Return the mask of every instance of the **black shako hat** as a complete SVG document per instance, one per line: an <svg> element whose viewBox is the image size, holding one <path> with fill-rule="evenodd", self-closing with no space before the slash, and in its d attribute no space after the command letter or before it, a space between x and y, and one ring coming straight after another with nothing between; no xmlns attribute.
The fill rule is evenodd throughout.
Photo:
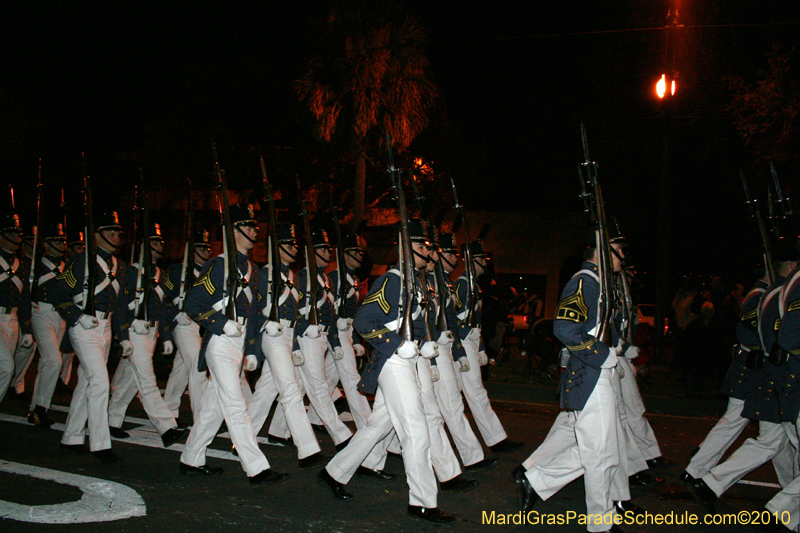
<svg viewBox="0 0 800 533"><path fill-rule="evenodd" d="M42 230L42 236L44 241L48 241L61 242L66 243L67 241L66 235L63 227L63 223L52 223L44 226Z"/></svg>
<svg viewBox="0 0 800 533"><path fill-rule="evenodd" d="M473 241L469 243L469 248L472 258L484 258L489 257L487 253L483 248L481 241Z"/></svg>
<svg viewBox="0 0 800 533"><path fill-rule="evenodd" d="M15 232L21 234L23 233L20 223L18 214L14 213L4 213L0 218L0 232Z"/></svg>
<svg viewBox="0 0 800 533"><path fill-rule="evenodd" d="M458 254L458 248L456 244L454 234L450 233L439 233L438 243L442 252L449 253Z"/></svg>
<svg viewBox="0 0 800 533"><path fill-rule="evenodd" d="M276 232L278 244L287 244L293 246L298 246L298 240L296 236L296 228L294 224L281 223L276 226Z"/></svg>
<svg viewBox="0 0 800 533"><path fill-rule="evenodd" d="M96 219L95 227L97 232L105 230L111 230L122 231L122 227L119 222L118 212L114 211L109 212L102 212Z"/></svg>
<svg viewBox="0 0 800 533"><path fill-rule="evenodd" d="M800 248L798 245L798 239L795 237L781 237L777 242L774 248L773 257L773 261L777 263L800 261Z"/></svg>
<svg viewBox="0 0 800 533"><path fill-rule="evenodd" d="M195 231L194 236L194 247L211 247L210 239L208 230L203 229Z"/></svg>
<svg viewBox="0 0 800 533"><path fill-rule="evenodd" d="M237 204L230 206L229 210L231 223L235 226L258 227L258 223L255 218L252 204Z"/></svg>
<svg viewBox="0 0 800 533"><path fill-rule="evenodd" d="M327 232L323 229L319 228L312 229L311 239L313 248L329 248L331 247Z"/></svg>
<svg viewBox="0 0 800 533"><path fill-rule="evenodd" d="M161 227L159 223L152 223L151 226L148 237L149 240L155 240L164 243L164 239L162 235Z"/></svg>
<svg viewBox="0 0 800 533"><path fill-rule="evenodd" d="M67 242L68 240L68 246L73 247L71 246L81 245L85 243L84 236L84 231L70 231L68 237Z"/></svg>
<svg viewBox="0 0 800 533"><path fill-rule="evenodd" d="M591 223L583 227L583 243L585 249L591 249L596 248L596 240L597 224ZM617 224L613 223L608 225L607 230L608 230L609 242L612 244L618 244L624 247L628 245L627 238L621 234L620 230Z"/></svg>
<svg viewBox="0 0 800 533"><path fill-rule="evenodd" d="M342 247L344 251L357 250L361 251L363 248L361 245L357 236L352 234L343 234L342 237Z"/></svg>

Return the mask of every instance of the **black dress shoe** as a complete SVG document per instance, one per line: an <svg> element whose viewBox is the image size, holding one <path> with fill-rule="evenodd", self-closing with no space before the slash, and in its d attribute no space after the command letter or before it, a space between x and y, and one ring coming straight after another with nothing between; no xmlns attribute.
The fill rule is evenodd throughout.
<svg viewBox="0 0 800 533"><path fill-rule="evenodd" d="M248 478L250 484L255 485L263 484L264 485L273 485L278 484L288 479L289 475L288 473L282 473L276 472L268 468L259 473L254 476Z"/></svg>
<svg viewBox="0 0 800 533"><path fill-rule="evenodd" d="M441 491L447 491L460 493L464 493L474 489L478 485L478 481L464 478L460 474L453 479L440 483L439 487Z"/></svg>
<svg viewBox="0 0 800 533"><path fill-rule="evenodd" d="M635 516L642 516L646 514L645 510L639 506L633 503L629 499L624 501L614 501L613 505L619 515L625 517L627 513L633 513L629 516L637 517Z"/></svg>
<svg viewBox="0 0 800 533"><path fill-rule="evenodd" d="M37 405L34 410L29 413L27 417L28 422L37 426L44 428L49 428L54 422L47 417L47 410L43 407Z"/></svg>
<svg viewBox="0 0 800 533"><path fill-rule="evenodd" d="M690 493L700 502L706 512L710 514L715 514L715 504L717 497L713 490L706 484L702 478L696 478L693 483L689 483Z"/></svg>
<svg viewBox="0 0 800 533"><path fill-rule="evenodd" d="M688 473L687 471L683 471L683 473L679 476L679 480L685 484L688 484L696 480L695 479L695 478Z"/></svg>
<svg viewBox="0 0 800 533"><path fill-rule="evenodd" d="M397 475L378 470L374 470L363 466L359 466L356 471L355 475L362 478L376 478L382 480L391 480L396 479Z"/></svg>
<svg viewBox="0 0 800 533"><path fill-rule="evenodd" d="M324 426L325 425L317 424L311 424L312 427L315 432L323 434L326 434L327 432Z"/></svg>
<svg viewBox="0 0 800 533"><path fill-rule="evenodd" d="M191 426L187 422L179 418L175 419L177 425L176 429L181 430L183 430L188 428Z"/></svg>
<svg viewBox="0 0 800 533"><path fill-rule="evenodd" d="M83 444L76 444L72 445L68 444L60 443L60 449L66 451L70 451L77 454L87 454L90 450Z"/></svg>
<svg viewBox="0 0 800 533"><path fill-rule="evenodd" d="M346 448L350 441L351 437L346 440L335 445L335 448L337 452L338 452Z"/></svg>
<svg viewBox="0 0 800 533"><path fill-rule="evenodd" d="M112 464L117 462L122 461L122 457L117 454L110 448L106 449L100 450L92 452L96 459L103 463L108 464Z"/></svg>
<svg viewBox="0 0 800 533"><path fill-rule="evenodd" d="M317 475L317 480L319 484L329 489L335 498L347 501L352 500L354 496L346 491L344 484L340 483L334 479L330 475L324 467Z"/></svg>
<svg viewBox="0 0 800 533"><path fill-rule="evenodd" d="M490 447L493 453L498 454L510 453L515 451L519 449L524 446L524 442L518 442L512 441L506 438L498 443Z"/></svg>
<svg viewBox="0 0 800 533"><path fill-rule="evenodd" d="M199 475L203 476L218 475L223 473L224 469L220 467L210 467L206 465L201 466L197 467L191 466L181 462L179 464L179 470L182 475L186 475L191 476Z"/></svg>
<svg viewBox="0 0 800 533"><path fill-rule="evenodd" d="M114 427L109 427L110 433L111 436L117 439L126 439L130 437L130 434L120 428Z"/></svg>
<svg viewBox="0 0 800 533"><path fill-rule="evenodd" d="M416 519L423 520L436 525L451 523L455 520L455 515L447 515L438 508L428 508L409 505L407 508L407 513L409 517Z"/></svg>
<svg viewBox="0 0 800 533"><path fill-rule="evenodd" d="M672 460L664 458L662 455L653 459L650 459L646 461L648 468L663 468L668 467L674 464Z"/></svg>
<svg viewBox="0 0 800 533"><path fill-rule="evenodd" d="M278 437L271 435L267 435L267 443L270 445L282 447L293 447L294 445L292 438L284 438Z"/></svg>
<svg viewBox="0 0 800 533"><path fill-rule="evenodd" d="M465 471L474 472L483 471L491 469L495 467L500 463L499 459L495 458L486 458L480 461L464 467Z"/></svg>
<svg viewBox="0 0 800 533"><path fill-rule="evenodd" d="M540 499L538 495L530 484L525 474L526 471L523 465L518 465L512 472L511 476L515 483L516 483L520 498L520 510L525 513L531 511L536 502Z"/></svg>
<svg viewBox="0 0 800 533"><path fill-rule="evenodd" d="M185 428L181 430L177 428L173 428L168 430L161 436L162 442L165 448L167 448L174 444L183 440L188 436L189 430Z"/></svg>
<svg viewBox="0 0 800 533"><path fill-rule="evenodd" d="M640 472L629 477L629 485L632 486L647 488L651 488L663 484L664 480L663 478L654 476L647 472Z"/></svg>
<svg viewBox="0 0 800 533"><path fill-rule="evenodd" d="M317 466L327 462L331 458L319 452L312 455L298 460L298 464L299 468L307 468Z"/></svg>

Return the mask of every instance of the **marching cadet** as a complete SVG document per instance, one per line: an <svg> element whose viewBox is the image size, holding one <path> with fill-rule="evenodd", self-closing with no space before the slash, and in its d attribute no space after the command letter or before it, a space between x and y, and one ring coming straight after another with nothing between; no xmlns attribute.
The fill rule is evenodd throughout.
<svg viewBox="0 0 800 533"><path fill-rule="evenodd" d="M405 302L401 270L391 269L377 279L356 315L354 325L356 331L373 346L374 352L362 376L361 389L367 393L375 393L373 411L365 426L358 430L345 449L339 452L318 475L319 482L330 489L336 499L348 500L354 497L344 487L370 456L374 456L390 436L393 428L399 439L409 487L409 516L438 524L454 522L455 516L442 512L437 506L437 485L430 458L430 438L417 380L416 360L419 356L430 358L436 355L436 343L405 340L397 332L401 326L403 315L401 308L411 305L413 320L413 334L415 339L422 339L425 333L420 303L424 298L418 276L419 270L423 270L427 262L429 242L419 221L408 221L409 231L414 257L404 259L414 261L414 293L410 302Z"/></svg>
<svg viewBox="0 0 800 533"><path fill-rule="evenodd" d="M466 471L478 471L493 468L499 464L499 460L486 458L480 443L464 413L464 406L456 372L465 372L469 370L469 361L460 339L456 342L455 331L458 327L453 289L448 276L455 270L458 260L458 250L452 233L439 234L440 248L430 256L441 264L444 274L443 286L439 288L439 299L436 304L445 306L449 335L439 337L438 355L435 359L440 378L433 383L437 400L441 413L453 439Z"/></svg>
<svg viewBox="0 0 800 533"><path fill-rule="evenodd" d="M323 455L308 418L303 401L303 393L295 367L304 365L301 351L293 356L294 330L296 322L298 303L298 292L290 265L296 261L298 251L294 225L280 224L276 229L279 252L279 260L281 281L278 302L278 322L269 319L272 303L272 273L270 263L262 268L259 280L260 307L265 320L257 342L261 342L262 352L268 363L262 365L262 372L248 405L255 435L260 432L277 397L283 410L290 434L298 453L299 468L314 467L329 458ZM288 439L281 435L275 436L269 435L269 443L286 445Z"/></svg>
<svg viewBox="0 0 800 533"><path fill-rule="evenodd" d="M41 427L49 428L52 422L47 415L62 367L62 353L60 348L66 329L66 323L55 309L57 276L61 274L65 265L63 258L67 247L67 242L62 223L50 225L39 234L43 237L44 252L40 259L39 276L34 281L37 285L37 301L32 302L32 325L33 333L38 345L39 357L38 369L35 381L28 422Z"/></svg>
<svg viewBox="0 0 800 533"><path fill-rule="evenodd" d="M15 353L18 347L26 349L33 347L33 340L30 317L31 309L28 283L16 253L22 242L23 238L18 215L5 213L0 220L0 404L2 402L15 374Z"/></svg>
<svg viewBox="0 0 800 533"><path fill-rule="evenodd" d="M25 377L32 361L36 350L36 339L29 345L23 345L24 336L20 336L14 356L14 376L11 385L11 392L21 399L25 391ZM36 226L31 226L30 231L26 231L23 236L22 248L22 257L20 261L19 274L26 284L30 285L30 274L34 251L34 241L36 236L37 230Z"/></svg>
<svg viewBox="0 0 800 533"><path fill-rule="evenodd" d="M109 423L111 437L127 439L130 435L121 429L127 409L137 392L145 411L154 427L161 437L164 447L168 447L186 437L188 431L185 427L179 429L176 420L162 398L157 382L153 366L153 358L158 336L162 337L164 355L170 355L174 349L169 328L163 285L163 273L155 262L163 256L164 242L159 224L155 223L144 231L143 246L149 246L152 263L150 267L151 280L143 279L148 271L142 263L149 255L141 251L139 259L140 263L134 263L126 269L124 293L132 332L129 337L134 349L131 355L120 360L111 383L111 398L109 404Z"/></svg>
<svg viewBox="0 0 800 533"><path fill-rule="evenodd" d="M62 368L60 378L63 384L67 385L71 378L74 357L75 353L70 342L69 335L65 334L60 347L62 354ZM64 259L68 263L71 258L85 251L84 235L82 231L68 232L67 247L66 255Z"/></svg>
<svg viewBox="0 0 800 533"><path fill-rule="evenodd" d="M334 310L334 298L329 280L325 270L331 260L331 248L327 233L321 229L314 230L311 237L314 251L314 265L308 265L299 272L297 286L300 294L299 303L299 317L295 329L299 350L293 351L296 358L302 357L304 363L297 366L303 382L304 389L314 409L326 428L338 450L343 448L352 435L350 429L340 420L331 398L325 373L325 355L329 349L338 356L343 351L335 328L338 318ZM319 325L311 325L308 320L310 309L311 283L316 283L318 299L316 303L319 319ZM279 434L284 421L285 413L281 410L276 411L270 433ZM309 272L314 272L313 278L309 278Z"/></svg>
<svg viewBox="0 0 800 533"><path fill-rule="evenodd" d="M326 356L326 374L329 388L332 392L340 380L357 430L364 426L371 412L367 399L358 389L360 378L357 368L356 358L365 354L361 338L354 332L352 323L359 306L358 279L355 272L362 264L364 252L355 235L345 233L340 244L343 248L345 260L345 287L346 295L344 305L339 300L341 292L338 267L330 273L331 291L336 300L335 305L336 310L342 305L346 306L348 318L339 317L336 322L337 333L341 346L341 351L329 350Z"/></svg>
<svg viewBox="0 0 800 533"><path fill-rule="evenodd" d="M564 288L554 322L554 333L571 353L566 368L561 374L560 393L561 412L540 448L549 451L539 462L532 459L544 455L538 450L525 462L513 470L512 476L520 492L520 510L526 513L531 510L538 499L546 500L583 474L584 480L587 515L602 516L606 522L591 520L586 526L589 532L619 531L616 525L608 527L616 514L626 511L616 507L613 497L621 497L615 484L620 475L620 439L624 439L618 412L615 374L621 347L618 332L611 327L611 344L607 345L595 337L598 318L605 311L600 309L599 255L593 238L588 238L581 270L574 275ZM612 243L616 253L612 254L613 270L619 272L624 254L619 243Z"/></svg>
<svg viewBox="0 0 800 533"><path fill-rule="evenodd" d="M792 423L782 420L789 410L784 408L781 387L786 365L776 365L771 355L765 358L757 369L754 385L748 392L742 412L744 417L759 421L759 436L755 439L748 439L724 462L712 468L703 476L688 483L691 492L708 513L713 513L716 500L745 475L778 456L784 447L794 441L795 429ZM800 261L800 253L795 239L781 238L776 246L773 257L775 262L776 278L761 296L757 312L759 338L763 354L772 354L774 349L779 352L780 345L776 345L778 331L781 326L781 296L783 285L787 278L797 267ZM791 482L794 477L792 464L784 465L774 464L779 481L783 485Z"/></svg>
<svg viewBox="0 0 800 533"><path fill-rule="evenodd" d="M84 452L84 445L87 423L91 450L97 459L105 463L113 463L121 459L111 448L108 418L109 380L107 365L113 332L120 340L123 358L133 354L133 346L129 339L128 311L120 279L125 280L125 264L114 255L120 248L120 235L121 229L116 212L104 213L98 217L94 237L97 248L96 265L87 265L87 255L85 251L73 257L64 270L56 279L56 309L66 321L69 338L80 362L77 384L73 394L60 447L80 453ZM88 298L84 295L84 283L88 266L95 269L97 282L94 293L95 315L84 313Z"/></svg>
<svg viewBox="0 0 800 533"><path fill-rule="evenodd" d="M209 369L210 378L202 398L199 416L195 421L180 460L179 469L183 475L213 475L223 473L222 468L206 466L206 451L224 420L243 467L251 484L276 484L286 480L289 474L275 472L258 446L244 398L240 376L244 360L246 369L254 370L257 365L256 329L258 325L258 271L247 255L255 245L258 229L251 205L232 205L229 211L232 228L225 228L233 233L236 250L228 250L228 254L236 254L237 271L229 274L239 276L239 293L234 295L224 294L229 285L225 275L227 259L223 253L206 263L200 275L186 295L185 308L187 314L205 330L198 366L200 370ZM225 317L225 307L229 296L235 299L237 321Z"/></svg>
<svg viewBox="0 0 800 533"><path fill-rule="evenodd" d="M466 352L468 364L464 366L460 362L457 374L462 391L478 428L485 442L494 453L510 453L522 447L524 443L509 440L501 423L492 408L486 391L483 385L480 368L488 363L488 358L483 348L480 327L471 328L466 322L470 309L474 310L476 321L480 325L480 302L472 302L473 291L469 286L469 281L465 272L455 283L455 303L459 325L457 334ZM486 271L488 256L484 250L480 241L473 241L469 245L472 255L476 278Z"/></svg>
<svg viewBox="0 0 800 533"><path fill-rule="evenodd" d="M176 350L175 356L164 394L164 400L174 417L178 420L181 397L188 387L193 420L197 418L200 406L200 402L208 380L207 372L198 370L198 359L202 342L200 326L189 317L184 309L185 297L189 288L184 277L184 265L181 261L168 267L164 280L165 297L170 313L174 318L170 321L173 326L172 335ZM188 260L193 271L192 279L198 279L202 269L211 256L212 250L207 229L195 232L194 250L190 251Z"/></svg>

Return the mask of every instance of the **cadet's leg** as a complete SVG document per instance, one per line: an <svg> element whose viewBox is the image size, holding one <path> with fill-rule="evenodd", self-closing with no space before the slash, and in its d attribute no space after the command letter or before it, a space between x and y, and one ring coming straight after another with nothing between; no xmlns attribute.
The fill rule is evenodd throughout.
<svg viewBox="0 0 800 533"><path fill-rule="evenodd" d="M448 481L460 475L462 471L444 427L444 422L434 392L429 361L419 356L416 363L420 386L420 396L428 429L430 442L430 454L435 474L440 482Z"/></svg>
<svg viewBox="0 0 800 533"><path fill-rule="evenodd" d="M60 346L65 330L65 322L56 311L33 308L32 313L32 328L39 347L39 361L38 368L31 405L32 412L37 405L49 410L62 365L62 357Z"/></svg>
<svg viewBox="0 0 800 533"><path fill-rule="evenodd" d="M478 358L479 341L465 340L462 343L467 354L470 368L468 372L457 372L463 392L477 426L487 446L492 446L506 439L507 435L491 406L487 393L483 385Z"/></svg>
<svg viewBox="0 0 800 533"><path fill-rule="evenodd" d="M14 376L14 355L18 341L19 334L18 325L15 313L0 315L0 404L10 386Z"/></svg>
<svg viewBox="0 0 800 533"><path fill-rule="evenodd" d="M750 421L741 416L745 401L737 398L729 398L726 411L701 443L698 451L692 458L685 471L695 478L699 478L704 476L716 465L727 450L736 440Z"/></svg>

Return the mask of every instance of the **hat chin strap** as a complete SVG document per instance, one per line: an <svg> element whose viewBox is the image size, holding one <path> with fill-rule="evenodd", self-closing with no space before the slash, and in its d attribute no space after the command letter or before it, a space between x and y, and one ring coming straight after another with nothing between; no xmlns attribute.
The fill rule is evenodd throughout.
<svg viewBox="0 0 800 533"><path fill-rule="evenodd" d="M102 230L98 231L98 232L101 238L115 251L119 249L121 247L118 245L116 246L111 243L104 235Z"/></svg>
<svg viewBox="0 0 800 533"><path fill-rule="evenodd" d="M363 261L354 255L353 256L352 250L347 250L346 252L349 257L350 257L361 265L363 262Z"/></svg>
<svg viewBox="0 0 800 533"><path fill-rule="evenodd" d="M439 255L441 261L442 261L448 265L450 269L450 273L451 272L455 270L455 263L452 263L445 258L443 253Z"/></svg>
<svg viewBox="0 0 800 533"><path fill-rule="evenodd" d="M414 254L415 255L420 258L424 260L426 263L426 264L433 260L428 255L427 257L421 254L415 250L412 250Z"/></svg>
<svg viewBox="0 0 800 533"><path fill-rule="evenodd" d="M235 225L235 229L241 234L249 241L254 244L256 243L256 239L252 239L244 232L243 232L240 225Z"/></svg>
<svg viewBox="0 0 800 533"><path fill-rule="evenodd" d="M292 260L296 260L297 258L297 254L292 254L292 253L288 251L288 249L284 247L284 244L279 244L280 251L281 251L291 258Z"/></svg>
<svg viewBox="0 0 800 533"><path fill-rule="evenodd" d="M318 250L319 249L315 250L315 256L321 260L326 263L326 265L330 263L330 260L326 259L322 256L319 254Z"/></svg>

